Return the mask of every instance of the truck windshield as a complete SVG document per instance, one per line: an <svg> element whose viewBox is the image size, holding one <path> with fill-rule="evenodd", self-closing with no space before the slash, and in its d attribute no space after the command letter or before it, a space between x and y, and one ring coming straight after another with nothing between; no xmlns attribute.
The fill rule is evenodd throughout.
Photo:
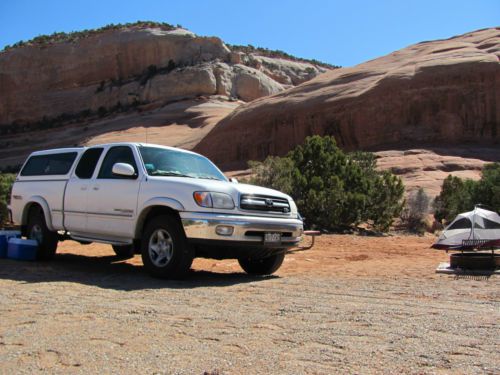
<svg viewBox="0 0 500 375"><path fill-rule="evenodd" d="M172 176L196 178L210 179L227 181L226 177L222 174L214 164L206 158L200 155L156 147L140 146L139 149L141 155L148 175L153 176Z"/></svg>

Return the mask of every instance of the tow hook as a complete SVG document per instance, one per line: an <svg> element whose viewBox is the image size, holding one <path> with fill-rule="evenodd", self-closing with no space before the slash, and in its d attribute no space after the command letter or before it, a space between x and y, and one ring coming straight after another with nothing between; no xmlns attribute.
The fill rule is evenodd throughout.
<svg viewBox="0 0 500 375"><path fill-rule="evenodd" d="M310 249L314 246L315 242L315 238L318 236L321 236L321 232L320 231L316 231L311 230L307 231L304 231L303 235L311 237L311 241L309 245L303 246L299 246L296 248L289 251L287 252L289 253L293 253L301 251L309 250Z"/></svg>

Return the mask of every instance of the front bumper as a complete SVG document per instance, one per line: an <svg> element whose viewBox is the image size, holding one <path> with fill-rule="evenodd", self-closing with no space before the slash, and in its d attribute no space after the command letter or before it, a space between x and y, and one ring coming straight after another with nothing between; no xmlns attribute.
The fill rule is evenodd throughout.
<svg viewBox="0 0 500 375"><path fill-rule="evenodd" d="M206 242L209 243L216 241L221 244L231 245L232 243L236 243L247 246L268 247L279 247L283 248L296 246L301 239L303 231L303 222L298 219L265 217L221 214L215 213L184 212L180 212L180 215L186 236L189 241L200 243ZM264 236L265 232L281 233L281 242L277 243L264 243ZM220 225L229 226L234 228L232 235L218 235L215 228Z"/></svg>

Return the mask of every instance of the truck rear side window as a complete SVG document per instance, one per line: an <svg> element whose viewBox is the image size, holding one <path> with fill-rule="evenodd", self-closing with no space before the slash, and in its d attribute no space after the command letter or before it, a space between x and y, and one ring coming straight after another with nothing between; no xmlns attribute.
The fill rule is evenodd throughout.
<svg viewBox="0 0 500 375"><path fill-rule="evenodd" d="M90 179L92 176L101 155L103 151L103 148L92 148L85 151L80 160L78 164L75 172L76 176L82 179Z"/></svg>
<svg viewBox="0 0 500 375"><path fill-rule="evenodd" d="M64 175L69 172L76 158L77 154L76 152L68 152L66 153L58 153L32 156L27 162L21 172L21 176L37 176L60 175Z"/></svg>

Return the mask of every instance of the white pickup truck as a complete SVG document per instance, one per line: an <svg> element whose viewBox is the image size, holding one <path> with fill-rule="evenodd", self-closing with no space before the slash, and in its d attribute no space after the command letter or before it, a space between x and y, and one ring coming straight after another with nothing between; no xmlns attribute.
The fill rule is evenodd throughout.
<svg viewBox="0 0 500 375"><path fill-rule="evenodd" d="M222 259L237 259L246 273L263 275L273 273L281 266L287 249L298 244L303 233L303 222L291 197L278 191L228 180L214 164L199 154L175 148L139 143L115 143L89 147L56 149L31 153L13 184L10 208L13 223L20 225L24 236L38 241L38 259L53 258L59 240L70 238L82 243L97 242L111 244L117 255L126 258L140 252L145 267L152 276L168 278L181 277L190 267L194 257L204 257Z"/></svg>

